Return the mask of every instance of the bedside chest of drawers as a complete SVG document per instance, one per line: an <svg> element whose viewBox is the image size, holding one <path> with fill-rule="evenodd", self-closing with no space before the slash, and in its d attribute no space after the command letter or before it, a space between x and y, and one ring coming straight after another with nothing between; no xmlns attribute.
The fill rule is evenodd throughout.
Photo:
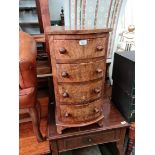
<svg viewBox="0 0 155 155"><path fill-rule="evenodd" d="M109 33L112 29L81 29L75 30L64 27L55 26L47 28L46 33L46 39L48 39L52 67L55 95L56 102L55 111L56 124L58 133L61 134L63 129L73 127L79 127L97 123L102 126L104 119L103 107L104 101L103 102L104 88L105 75L106 67L106 59Z"/></svg>

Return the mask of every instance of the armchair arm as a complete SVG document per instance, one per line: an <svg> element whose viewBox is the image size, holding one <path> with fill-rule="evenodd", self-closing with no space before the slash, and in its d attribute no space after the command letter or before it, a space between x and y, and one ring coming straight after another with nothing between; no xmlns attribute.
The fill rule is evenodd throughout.
<svg viewBox="0 0 155 155"><path fill-rule="evenodd" d="M38 35L34 35L32 36L36 42L46 43L45 42L45 34L36 34Z"/></svg>

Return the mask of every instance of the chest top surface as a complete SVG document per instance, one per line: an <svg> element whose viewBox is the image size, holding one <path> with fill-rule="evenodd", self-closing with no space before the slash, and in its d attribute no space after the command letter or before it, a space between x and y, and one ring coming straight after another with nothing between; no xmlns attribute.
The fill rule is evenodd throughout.
<svg viewBox="0 0 155 155"><path fill-rule="evenodd" d="M112 30L111 28L95 27L93 29L88 27L76 28L77 27L72 28L74 27L57 26L50 26L46 28L46 33L49 34L56 35L61 34L65 35L63 34L90 34L103 33L107 33L112 31Z"/></svg>

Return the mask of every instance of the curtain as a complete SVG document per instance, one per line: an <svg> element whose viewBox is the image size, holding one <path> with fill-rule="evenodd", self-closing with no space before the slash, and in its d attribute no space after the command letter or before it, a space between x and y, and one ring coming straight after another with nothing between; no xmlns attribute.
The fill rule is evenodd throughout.
<svg viewBox="0 0 155 155"><path fill-rule="evenodd" d="M94 28L112 28L113 30L110 34L109 38L108 57L109 58L111 58L113 50L115 37L116 33L117 26L119 14L121 6L123 0L65 0L64 2L65 26L78 29L85 27Z"/></svg>

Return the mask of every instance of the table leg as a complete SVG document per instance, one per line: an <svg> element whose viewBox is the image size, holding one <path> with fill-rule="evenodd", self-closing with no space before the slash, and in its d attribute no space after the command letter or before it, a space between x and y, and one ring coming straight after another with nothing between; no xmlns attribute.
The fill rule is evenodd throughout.
<svg viewBox="0 0 155 155"><path fill-rule="evenodd" d="M59 155L58 145L56 141L52 141L51 143L50 141L51 151L52 151L52 155Z"/></svg>
<svg viewBox="0 0 155 155"><path fill-rule="evenodd" d="M54 92L53 87L52 77L48 77L48 84L49 98L49 102L51 103L54 99L54 94L53 96Z"/></svg>
<svg viewBox="0 0 155 155"><path fill-rule="evenodd" d="M123 148L123 146L125 138L126 128L122 128L121 130L120 128L119 141L116 142L116 144L118 151L118 155L124 155Z"/></svg>
<svg viewBox="0 0 155 155"><path fill-rule="evenodd" d="M116 144L118 151L118 155L124 155L123 152L123 145L121 145L118 143L116 143Z"/></svg>
<svg viewBox="0 0 155 155"><path fill-rule="evenodd" d="M134 144L134 140L130 139L129 140L127 151L127 154L125 155L131 155L131 153L133 149Z"/></svg>
<svg viewBox="0 0 155 155"><path fill-rule="evenodd" d="M129 130L129 140L127 150L127 155L130 155L133 149L133 147L135 143L135 123L132 123Z"/></svg>

